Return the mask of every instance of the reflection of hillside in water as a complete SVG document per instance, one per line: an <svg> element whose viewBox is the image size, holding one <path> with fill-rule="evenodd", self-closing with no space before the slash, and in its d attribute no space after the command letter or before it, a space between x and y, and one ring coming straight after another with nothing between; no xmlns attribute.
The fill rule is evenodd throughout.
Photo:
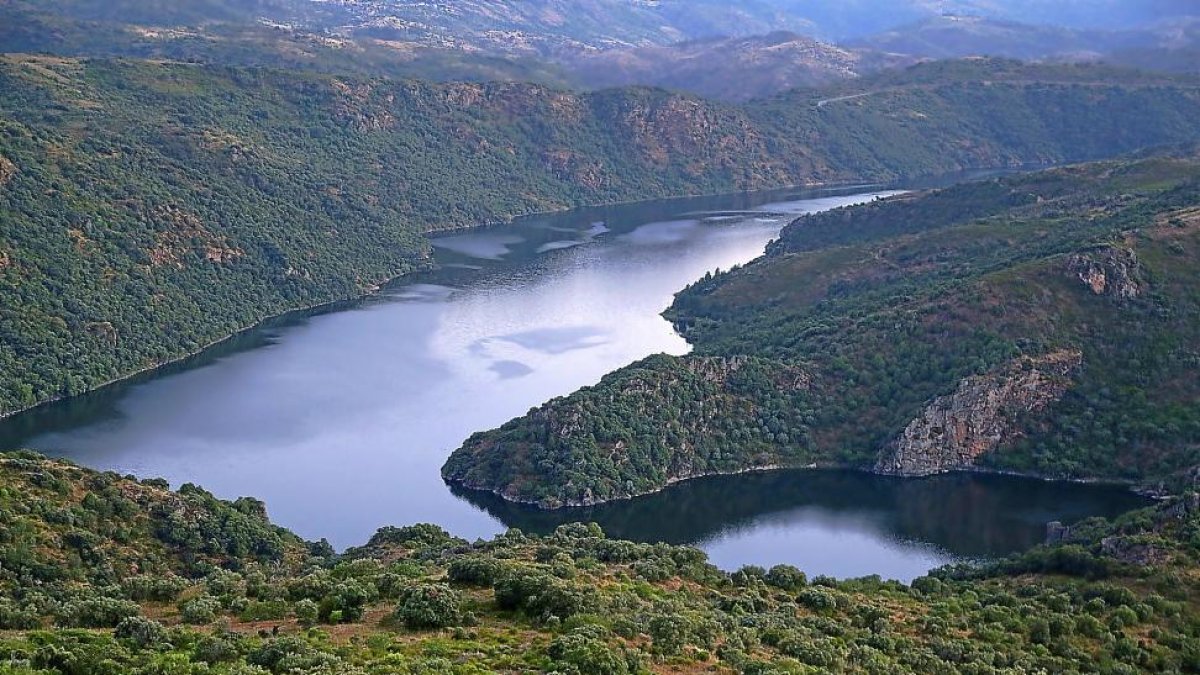
<svg viewBox="0 0 1200 675"><path fill-rule="evenodd" d="M698 545L722 537L738 537L760 527L795 528L799 537L803 528L849 527L887 539L930 545L962 557L996 556L1018 551L1043 541L1045 523L1051 520L1071 521L1094 515L1114 515L1145 504L1143 499L1119 487L1055 483L1003 476L956 474L916 480L883 477L849 471L782 471L700 479L683 483L655 495L588 508L548 511L507 502L492 494L454 489L455 494L489 513L510 527L544 534L565 522L596 521L614 538Z"/></svg>

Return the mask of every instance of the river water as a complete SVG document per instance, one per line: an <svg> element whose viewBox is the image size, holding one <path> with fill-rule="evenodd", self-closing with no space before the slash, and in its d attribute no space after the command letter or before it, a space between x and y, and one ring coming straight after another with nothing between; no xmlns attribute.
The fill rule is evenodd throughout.
<svg viewBox="0 0 1200 675"><path fill-rule="evenodd" d="M907 580L954 559L992 556L1019 550L1040 540L1047 520L1118 514L1142 502L1118 488L1044 483L1013 478L962 476L906 481L841 472L791 471L698 480L643 499L591 509L546 513L505 503L490 495L451 491L440 478L440 464L471 432L494 427L549 399L595 382L605 373L653 353L685 354L689 347L660 316L678 290L710 271L750 261L795 215L871 200L881 192L809 193L791 191L642 203L544 216L436 240L435 259L441 268L389 286L377 296L320 312L275 320L188 361L73 400L50 405L0 423L0 447L26 447L102 469L198 484L227 499L249 494L266 501L273 520L310 539L326 537L338 548L361 544L381 525L432 522L466 538L489 537L510 526L541 532L570 520L596 520L616 537L699 545L722 567L792 563L811 573L848 577L872 574Z"/></svg>

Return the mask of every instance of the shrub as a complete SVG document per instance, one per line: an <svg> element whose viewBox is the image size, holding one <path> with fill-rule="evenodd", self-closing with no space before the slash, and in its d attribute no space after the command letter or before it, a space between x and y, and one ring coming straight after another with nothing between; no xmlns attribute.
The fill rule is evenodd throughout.
<svg viewBox="0 0 1200 675"><path fill-rule="evenodd" d="M349 580L338 584L334 587L330 594L323 598L319 606L319 619L328 623L340 623L357 621L362 618L366 604L377 595L373 585L355 580Z"/></svg>
<svg viewBox="0 0 1200 675"><path fill-rule="evenodd" d="M831 592L820 588L811 587L803 590L797 595L797 602L801 605L815 611L821 611L830 610L836 608L837 603L836 598Z"/></svg>
<svg viewBox="0 0 1200 675"><path fill-rule="evenodd" d="M218 600L210 596L199 596L183 603L180 608L182 622L193 625L199 625L211 623L215 618L221 606Z"/></svg>
<svg viewBox="0 0 1200 675"><path fill-rule="evenodd" d="M296 603L294 610L294 614L299 622L304 625L311 625L317 622L319 618L319 607L317 603L310 599L303 599Z"/></svg>
<svg viewBox="0 0 1200 675"><path fill-rule="evenodd" d="M424 584L407 589L401 595L401 600L395 612L396 618L408 628L413 630L445 628L461 625L463 618L462 606L463 599L460 593L447 586L438 584Z"/></svg>
<svg viewBox="0 0 1200 675"><path fill-rule="evenodd" d="M457 558L451 562L447 570L449 580L454 583L473 586L486 587L494 585L504 570L503 563L493 558L478 556L469 556L467 557Z"/></svg>
<svg viewBox="0 0 1200 675"><path fill-rule="evenodd" d="M689 623L684 617L676 615L661 615L650 619L648 632L652 640L653 650L657 653L667 655L678 654L688 642L690 631Z"/></svg>
<svg viewBox="0 0 1200 675"><path fill-rule="evenodd" d="M119 640L130 642L137 647L142 649L167 643L167 633L165 628L158 622L139 616L130 616L121 620L114 632L114 637Z"/></svg>
<svg viewBox="0 0 1200 675"><path fill-rule="evenodd" d="M231 635L211 635L202 637L195 645L192 652L193 660L211 665L222 663L229 663L237 661L241 655L235 637Z"/></svg>
<svg viewBox="0 0 1200 675"><path fill-rule="evenodd" d="M769 570L764 578L769 585L785 590L794 591L804 587L807 583L807 578L804 572L791 565L776 565Z"/></svg>
<svg viewBox="0 0 1200 675"><path fill-rule="evenodd" d="M582 629L566 635L557 636L551 643L548 652L557 665L566 667L568 672L574 672L583 675L626 675L631 669L625 657L612 649L601 639Z"/></svg>
<svg viewBox="0 0 1200 675"><path fill-rule="evenodd" d="M238 573L226 570L217 570L206 577L205 582L208 594L225 599L229 599L245 596L247 586L243 577Z"/></svg>
<svg viewBox="0 0 1200 675"><path fill-rule="evenodd" d="M289 609L287 603L281 600L273 600L269 601L259 601L249 602L245 608L239 612L240 618L244 621L280 620L286 617Z"/></svg>
<svg viewBox="0 0 1200 675"><path fill-rule="evenodd" d="M35 609L28 607L22 607L5 599L0 599L0 630L26 630L36 628L40 625L40 618Z"/></svg>
<svg viewBox="0 0 1200 675"><path fill-rule="evenodd" d="M175 575L158 576L154 575L139 575L127 578L122 583L122 589L128 598L135 601L151 601L170 602L176 600L188 584L187 580Z"/></svg>
<svg viewBox="0 0 1200 675"><path fill-rule="evenodd" d="M521 611L534 618L545 619L552 617L563 619L578 613L587 611L595 605L594 591L573 586L568 583L546 574L530 570L519 570L508 575L498 581L494 587L496 600L501 609Z"/></svg>
<svg viewBox="0 0 1200 675"><path fill-rule="evenodd" d="M125 618L140 615L140 607L132 601L113 598L102 597L87 599L70 603L63 607L58 617L59 622L73 627L92 628L114 628Z"/></svg>

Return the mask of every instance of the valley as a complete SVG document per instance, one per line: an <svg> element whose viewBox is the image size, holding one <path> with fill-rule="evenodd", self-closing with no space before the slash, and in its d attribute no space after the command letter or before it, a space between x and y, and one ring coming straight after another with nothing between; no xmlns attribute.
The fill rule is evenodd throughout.
<svg viewBox="0 0 1200 675"><path fill-rule="evenodd" d="M0 0L0 675L722 674L1200 672L1200 116L1200 15L1188 0L847 0L430 0Z"/></svg>
<svg viewBox="0 0 1200 675"><path fill-rule="evenodd" d="M1200 435L1194 372L1198 319L1192 254L1198 165L1193 151L1138 161L1092 164L970 183L924 194L909 194L795 220L754 263L701 280L679 295L667 315L697 349L685 357L654 355L566 398L557 399L491 432L476 434L448 460L442 474L453 483L548 508L596 504L651 493L688 478L757 468L838 466L913 477L979 467L1058 478L1128 481L1148 489L1187 482Z"/></svg>

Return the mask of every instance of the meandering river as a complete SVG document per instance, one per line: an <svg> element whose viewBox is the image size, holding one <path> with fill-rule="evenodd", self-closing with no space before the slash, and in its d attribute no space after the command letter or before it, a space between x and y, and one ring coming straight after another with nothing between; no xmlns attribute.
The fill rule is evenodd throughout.
<svg viewBox="0 0 1200 675"><path fill-rule="evenodd" d="M1037 543L1048 520L1120 513L1143 502L1119 488L1057 484L1003 477L955 476L909 482L842 472L779 472L698 480L643 499L591 509L547 513L502 502L490 495L452 492L438 475L446 456L474 431L492 428L547 400L596 381L605 373L653 353L685 354L689 347L660 316L676 292L708 271L748 262L796 215L871 200L881 192L818 193L782 192L642 203L544 216L436 240L437 271L405 279L373 297L317 313L275 320L183 363L76 399L47 406L0 423L0 447L29 447L97 468L202 485L223 498L251 495L265 500L274 520L308 538L327 537L337 548L362 543L381 525L432 522L466 538L488 537L510 526L542 532L568 520L597 520L615 537L699 545L722 567L787 562L813 573L847 577L874 574L907 580L954 559L999 555Z"/></svg>

